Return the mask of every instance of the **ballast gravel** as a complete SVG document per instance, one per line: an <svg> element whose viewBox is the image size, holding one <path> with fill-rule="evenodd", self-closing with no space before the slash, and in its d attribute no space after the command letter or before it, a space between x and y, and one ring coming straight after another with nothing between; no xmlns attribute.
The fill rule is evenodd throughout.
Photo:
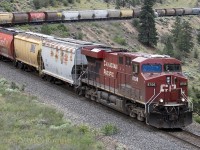
<svg viewBox="0 0 200 150"><path fill-rule="evenodd" d="M175 139L168 135L156 129L129 117L95 102L91 102L90 100L86 100L84 97L80 97L76 95L72 92L64 88L54 84L44 81L40 78L29 72L25 72L12 66L11 63L8 63L0 61L0 77L6 78L9 81L15 82L22 85L25 85L25 91L30 94L37 96L40 102L50 105L54 107L58 110L64 113L64 116L75 124L79 124L83 123L95 128L101 128L104 124L110 123L116 125L120 132L112 137L115 140L127 146L128 150L177 150L175 149L182 150L194 149L194 147ZM192 130L194 132L200 132L200 126L196 124L187 127L188 130Z"/></svg>

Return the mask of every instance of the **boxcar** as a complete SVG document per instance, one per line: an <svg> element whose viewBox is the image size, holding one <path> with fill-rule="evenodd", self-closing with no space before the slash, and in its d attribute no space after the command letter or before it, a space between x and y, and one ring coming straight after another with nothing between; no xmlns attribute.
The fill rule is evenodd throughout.
<svg viewBox="0 0 200 150"><path fill-rule="evenodd" d="M11 13L4 12L0 12L0 24L11 24L13 19L13 14Z"/></svg>
<svg viewBox="0 0 200 150"><path fill-rule="evenodd" d="M120 18L120 10L113 9L109 9L108 12L108 18Z"/></svg>
<svg viewBox="0 0 200 150"><path fill-rule="evenodd" d="M182 8L175 8L174 7L176 16L180 16L184 14L184 9Z"/></svg>
<svg viewBox="0 0 200 150"><path fill-rule="evenodd" d="M29 22L36 22L34 23L40 22L44 22L45 20L45 13L43 12L28 12L29 18Z"/></svg>
<svg viewBox="0 0 200 150"><path fill-rule="evenodd" d="M94 19L94 10L86 10L82 11L79 11L80 15L80 19L85 20L89 20Z"/></svg>
<svg viewBox="0 0 200 150"><path fill-rule="evenodd" d="M164 16L165 16L166 11L164 10L166 9L155 9L155 10L158 14L159 17Z"/></svg>
<svg viewBox="0 0 200 150"><path fill-rule="evenodd" d="M175 16L176 14L175 9L171 8L168 8L164 10L166 11L165 15L168 16Z"/></svg>
<svg viewBox="0 0 200 150"><path fill-rule="evenodd" d="M14 48L14 36L18 33L13 30L6 29L0 28L0 55L2 56L10 59L13 60L15 59Z"/></svg>
<svg viewBox="0 0 200 150"><path fill-rule="evenodd" d="M13 15L13 23L28 23L29 19L28 13L24 12L14 12Z"/></svg>
<svg viewBox="0 0 200 150"><path fill-rule="evenodd" d="M63 11L62 14L62 19L65 20L78 20L80 16L79 11Z"/></svg>
<svg viewBox="0 0 200 150"><path fill-rule="evenodd" d="M45 21L49 22L54 21L61 21L62 19L62 13L58 12L44 12L45 14Z"/></svg>
<svg viewBox="0 0 200 150"><path fill-rule="evenodd" d="M49 38L44 40L42 48L42 53L41 53L44 66L42 70L42 74L44 74L49 75L66 82L72 84L76 84L77 80L76 80L79 75L80 77L80 70L83 65L87 65L87 61L85 56L81 54L81 48L84 46L93 46L94 44L92 43L76 40L56 38L58 39L49 39Z"/></svg>
<svg viewBox="0 0 200 150"><path fill-rule="evenodd" d="M16 61L17 63L20 62L20 63L28 65L33 67L37 70L39 70L39 66L40 62L39 55L41 51L42 45L42 40L48 37L52 37L46 35L29 32L24 32L26 33L20 33L14 37L14 44L16 57Z"/></svg>
<svg viewBox="0 0 200 150"><path fill-rule="evenodd" d="M192 8L184 8L184 15L192 15L193 13Z"/></svg>
<svg viewBox="0 0 200 150"><path fill-rule="evenodd" d="M108 17L108 11L106 10L94 10L94 18L99 19L104 19Z"/></svg>
<svg viewBox="0 0 200 150"><path fill-rule="evenodd" d="M133 17L133 10L131 9L126 9L119 11L121 12L120 15L122 18L129 18Z"/></svg>

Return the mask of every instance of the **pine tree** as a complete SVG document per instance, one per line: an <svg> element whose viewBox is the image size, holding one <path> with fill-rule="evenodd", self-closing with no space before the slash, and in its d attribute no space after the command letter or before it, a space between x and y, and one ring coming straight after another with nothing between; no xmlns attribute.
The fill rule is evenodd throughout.
<svg viewBox="0 0 200 150"><path fill-rule="evenodd" d="M197 39L199 46L200 44L200 29L198 29Z"/></svg>
<svg viewBox="0 0 200 150"><path fill-rule="evenodd" d="M171 27L173 28L171 32L172 32L173 36L173 37L174 42L177 42L181 29L181 21L180 16L179 18L177 15L176 20L173 26Z"/></svg>
<svg viewBox="0 0 200 150"><path fill-rule="evenodd" d="M168 37L166 42L165 45L164 50L163 48L163 53L171 56L174 56L174 52L173 47L171 40L171 39L172 38Z"/></svg>
<svg viewBox="0 0 200 150"><path fill-rule="evenodd" d="M192 50L194 46L194 44L192 40L192 28L189 22L185 21L184 21L181 26L181 31L179 33L177 42L177 46L179 49L181 51L187 53L191 51L189 50Z"/></svg>
<svg viewBox="0 0 200 150"><path fill-rule="evenodd" d="M158 38L157 35L158 35L156 30L155 23L155 19L154 12L152 8L155 2L155 0L145 0L142 9L140 17L140 27L139 31L138 40L145 45L154 47L153 46L157 45Z"/></svg>

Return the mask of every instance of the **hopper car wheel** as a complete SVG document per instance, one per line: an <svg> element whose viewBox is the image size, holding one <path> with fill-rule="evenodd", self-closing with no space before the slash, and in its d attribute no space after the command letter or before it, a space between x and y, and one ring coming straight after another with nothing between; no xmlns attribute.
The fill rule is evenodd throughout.
<svg viewBox="0 0 200 150"><path fill-rule="evenodd" d="M13 63L14 67L18 68L18 62L17 61L13 61Z"/></svg>
<svg viewBox="0 0 200 150"><path fill-rule="evenodd" d="M21 70L25 69L24 68L24 64L21 62L19 62L18 65Z"/></svg>

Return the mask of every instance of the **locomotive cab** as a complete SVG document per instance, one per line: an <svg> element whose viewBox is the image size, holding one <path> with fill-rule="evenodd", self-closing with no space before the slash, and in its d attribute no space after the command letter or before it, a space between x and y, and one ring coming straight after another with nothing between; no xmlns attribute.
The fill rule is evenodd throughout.
<svg viewBox="0 0 200 150"><path fill-rule="evenodd" d="M149 124L158 128L180 128L186 126L192 122L192 104L189 100L187 96L188 96L187 85L187 78L183 74L181 68L181 62L176 59L168 57L163 56L159 56L158 58L153 57L154 59L150 58L146 59L143 58L143 61L140 62L140 67L141 81L143 80L144 84L144 95L146 120L147 124ZM138 72L135 61L133 63L133 74L135 74L134 71Z"/></svg>

